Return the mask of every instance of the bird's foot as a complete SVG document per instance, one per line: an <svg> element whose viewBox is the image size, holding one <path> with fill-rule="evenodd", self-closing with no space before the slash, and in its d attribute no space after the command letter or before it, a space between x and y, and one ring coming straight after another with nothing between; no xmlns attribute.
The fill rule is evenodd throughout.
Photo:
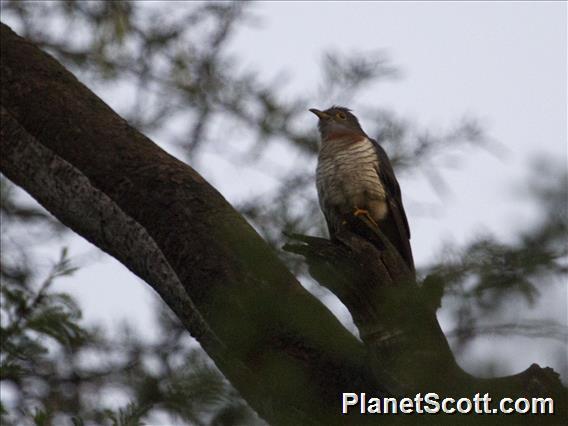
<svg viewBox="0 0 568 426"><path fill-rule="evenodd" d="M378 225L375 221L371 216L368 210L356 208L353 214L358 217L363 216L367 218L372 224L378 227Z"/></svg>

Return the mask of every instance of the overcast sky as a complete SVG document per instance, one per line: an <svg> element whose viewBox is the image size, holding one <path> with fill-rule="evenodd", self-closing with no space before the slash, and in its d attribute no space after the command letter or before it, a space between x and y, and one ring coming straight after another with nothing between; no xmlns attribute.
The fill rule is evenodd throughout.
<svg viewBox="0 0 568 426"><path fill-rule="evenodd" d="M402 71L402 77L368 91L348 106L355 108L365 106L388 108L429 128L444 129L467 114L478 117L492 137L507 147L508 155L501 158L480 150L470 150L470 155L444 174L451 184L451 193L442 199L436 198L427 184L415 178L399 178L412 231L413 250L418 266L426 264L446 241L464 242L487 229L506 240L535 219L534 206L511 191L529 175L531 159L544 154L567 163L566 2L476 2L401 3L379 2L266 2L253 5L261 24L241 30L232 44L233 50L246 67L257 69L268 79L284 71L288 73L290 93L299 93L319 85L321 56L324 50L355 51L361 52L386 49L392 60ZM97 263L92 260L73 277L56 282L58 288L78 296L87 320L105 323L109 328L119 319L134 319L140 331L151 329L153 292L113 259L102 255ZM475 347L476 356L460 360L467 369L476 370L472 359L506 358L524 351L510 361L510 374L526 368L531 361L554 366L566 344L547 340L538 345L527 345L523 338L503 346L498 337L481 339ZM239 170L212 151L197 166L198 170L216 186L230 202L240 199L258 182L253 172ZM554 291L544 294L538 306L532 310L511 313L511 321L536 316L546 309L547 317L567 324L567 287L560 282ZM70 254L93 253L89 244L75 237ZM418 214L417 205L430 202L445 208L435 208L430 215ZM98 91L111 106L118 106L116 94ZM315 126L315 118L306 111L306 123ZM277 159L284 166L294 160L283 156ZM363 128L373 127L362 119ZM168 7L184 7L179 2ZM330 105L311 105L325 109ZM336 98L333 103L345 103Z"/></svg>

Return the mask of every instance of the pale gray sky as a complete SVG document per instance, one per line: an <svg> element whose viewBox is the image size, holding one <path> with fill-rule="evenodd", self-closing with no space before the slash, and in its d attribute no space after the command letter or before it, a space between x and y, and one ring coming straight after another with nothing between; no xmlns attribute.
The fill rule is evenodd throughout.
<svg viewBox="0 0 568 426"><path fill-rule="evenodd" d="M368 91L349 105L357 112L357 107L368 106L391 109L427 127L446 128L467 113L479 117L490 135L508 148L509 156L502 160L481 150L469 150L470 154L444 175L451 184L452 194L443 199L444 208L429 216L415 214L412 204L427 202L435 196L430 187L417 177L400 179L413 236L412 243L417 265L426 264L446 241L465 242L486 229L506 240L535 218L536 211L530 203L512 195L511 188L523 182L528 174L531 157L547 154L567 163L567 36L567 8L565 2L267 2L254 4L261 25L239 31L232 48L246 67L259 70L268 79L285 70L290 78L286 88L292 93L300 93L319 86L319 67L322 51L332 49L345 52L386 49L395 65L401 68L403 77ZM133 320L140 331L152 330L152 291L113 259L105 257L82 268L74 277L58 281L57 287L78 296L88 321L102 322L110 328L120 319ZM498 337L481 339L460 363L474 372L480 360L509 359L510 373L526 368L532 362L554 366L566 345L545 339L537 345L520 338L506 343ZM246 194L270 190L270 180L258 189L259 178L254 171L240 170L222 158L219 153L207 151L197 168L230 201L240 200ZM537 316L545 309L547 317L567 323L567 295L565 283L559 283L553 292L544 293L537 308L511 312L510 321ZM80 254L92 249L89 244L75 237L70 253ZM280 154L275 160L283 170L294 166L294 159ZM97 91L112 106L120 105L117 93ZM306 125L316 125L312 115L306 111ZM159 7L184 7L182 3L168 4ZM363 127L372 127L363 118ZM340 98L329 103L343 103Z"/></svg>

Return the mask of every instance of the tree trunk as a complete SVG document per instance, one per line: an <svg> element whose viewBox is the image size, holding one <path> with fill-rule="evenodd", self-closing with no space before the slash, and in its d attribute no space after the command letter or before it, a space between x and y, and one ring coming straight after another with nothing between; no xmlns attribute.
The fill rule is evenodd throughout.
<svg viewBox="0 0 568 426"><path fill-rule="evenodd" d="M342 243L310 239L307 244L291 246L291 250L304 254L321 283L332 288L347 305L360 328L363 343L348 332L332 314L300 284L241 215L191 167L174 158L132 127L50 56L1 25L1 171L27 191L67 226L122 262L157 291L244 398L269 424L280 425L381 423L381 417L341 417L341 392L364 392L374 396L399 395L428 390L447 394L470 392L476 389L521 395L544 392L565 399L566 391L552 372L534 367L521 375L491 381L475 379L458 368L432 310L389 246L382 252L368 250L359 237L346 234Z"/></svg>

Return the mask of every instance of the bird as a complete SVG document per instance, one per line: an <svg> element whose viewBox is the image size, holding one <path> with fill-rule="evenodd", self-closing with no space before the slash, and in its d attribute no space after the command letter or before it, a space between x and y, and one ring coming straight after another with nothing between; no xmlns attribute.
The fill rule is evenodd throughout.
<svg viewBox="0 0 568 426"><path fill-rule="evenodd" d="M308 109L318 117L318 127L321 139L316 170L316 184L319 203L324 216L332 239L349 221L345 220L346 215L364 216L384 234L397 250L410 269L414 272L414 262L410 242L410 229L403 205L400 187L387 154L377 141L369 137L362 128L357 118L350 109L335 105L323 111L314 108Z"/></svg>

